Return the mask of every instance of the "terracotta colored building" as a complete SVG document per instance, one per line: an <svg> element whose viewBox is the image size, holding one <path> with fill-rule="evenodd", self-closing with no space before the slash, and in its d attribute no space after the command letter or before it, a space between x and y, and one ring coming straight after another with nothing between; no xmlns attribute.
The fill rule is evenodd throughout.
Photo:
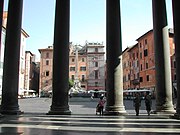
<svg viewBox="0 0 180 135"><path fill-rule="evenodd" d="M155 88L155 63L154 44L154 39L153 30L150 30L143 35L138 38L137 41L138 43L135 45L129 48L127 48L127 50L123 52L123 74L124 78L123 81L124 89L136 89L140 88L141 89L145 88L146 89L150 89L154 90ZM170 56L173 56L174 56L175 51L173 50L175 49L174 45L174 41L173 36L174 38L173 30L171 29L169 29L169 40L170 52ZM172 67L172 78L174 81L175 75L175 71ZM171 59L171 68L174 63L173 61L172 63L173 57ZM125 64L127 67L127 65L130 66L125 68Z"/></svg>
<svg viewBox="0 0 180 135"><path fill-rule="evenodd" d="M139 78L139 51L138 44L135 44L135 45L131 47L128 51L130 56L129 55L130 59L129 61L130 73L130 88L136 89L140 87Z"/></svg>
<svg viewBox="0 0 180 135"><path fill-rule="evenodd" d="M143 88L154 89L155 87L155 64L154 51L153 34L153 30L151 30L149 31L137 39L138 43L139 55L139 78L140 86L138 87Z"/></svg>
<svg viewBox="0 0 180 135"><path fill-rule="evenodd" d="M53 50L52 46L48 46L48 48L43 49L39 49L40 55L41 53L40 58L40 75L39 80L40 78L39 83L39 93L40 95L42 91L48 91L52 90L52 72L53 56Z"/></svg>
<svg viewBox="0 0 180 135"><path fill-rule="evenodd" d="M127 48L123 51L122 57L123 59L123 89L129 89L131 84L130 83L130 57L129 53L131 53L127 50L131 49L129 47Z"/></svg>
<svg viewBox="0 0 180 135"><path fill-rule="evenodd" d="M80 82L81 88L85 90L87 90L87 72L88 74L87 65L87 56L85 50L81 48L79 51L77 50L77 57L76 54L76 49L77 49L79 48L74 47L76 46L70 45L69 63L69 79L74 80L77 76L77 78ZM76 70L77 67L77 72ZM76 62L77 60L77 64Z"/></svg>

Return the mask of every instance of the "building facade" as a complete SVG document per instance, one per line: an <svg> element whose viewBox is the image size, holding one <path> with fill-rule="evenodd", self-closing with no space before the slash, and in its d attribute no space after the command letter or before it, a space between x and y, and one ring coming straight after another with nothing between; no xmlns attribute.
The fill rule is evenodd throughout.
<svg viewBox="0 0 180 135"><path fill-rule="evenodd" d="M29 36L26 32L25 30L21 29L21 39L20 52L19 56L20 54L19 67L19 91L24 89L25 71L25 53L26 43L27 39ZM2 40L1 39L0 54L0 63L1 61L0 70L0 95L2 92L2 84L3 68L4 58L5 42L6 31L7 17L7 12L3 12L3 16L2 29L1 36L2 34L1 38Z"/></svg>
<svg viewBox="0 0 180 135"><path fill-rule="evenodd" d="M25 51L25 72L24 87L25 90L31 90L35 91L36 94L40 93L39 92L39 62L36 62L35 59L35 55L33 54L29 51Z"/></svg>
<svg viewBox="0 0 180 135"><path fill-rule="evenodd" d="M87 66L87 58L86 49L85 51L83 47L82 49L82 47L78 49L77 45L75 45L75 46L71 44L70 47L70 51L71 49L69 56L69 79L73 81L77 78L80 83L81 89L86 90L87 90L87 77L88 73Z"/></svg>
<svg viewBox="0 0 180 135"><path fill-rule="evenodd" d="M155 60L154 47L153 30L151 30L149 31L137 39L139 52L139 76L140 88L155 89Z"/></svg>
<svg viewBox="0 0 180 135"><path fill-rule="evenodd" d="M139 78L139 53L138 44L135 44L135 45L131 47L128 51L130 55L130 59L129 63L130 69L130 88L137 89L140 87Z"/></svg>
<svg viewBox="0 0 180 135"><path fill-rule="evenodd" d="M87 51L87 58L88 78L87 76L88 83L87 90L105 90L105 59L104 55L105 55L104 47L103 43L86 43Z"/></svg>
<svg viewBox="0 0 180 135"><path fill-rule="evenodd" d="M124 78L123 81L124 89L144 89L142 88L148 89L155 90L155 84L156 80L155 73L155 60L154 43L154 39L153 30L151 30L140 36L137 40L137 44L131 47L128 47L123 53L123 74ZM174 38L173 40L174 37L172 29L169 29L169 46L170 50L171 66L171 70L172 80L174 81L176 76L175 75L174 64L175 66L175 58L174 53L175 55Z"/></svg>
<svg viewBox="0 0 180 135"><path fill-rule="evenodd" d="M39 81L39 94L41 94L41 92L45 92L53 90L52 89L52 72L53 56L53 50L52 46L48 46L48 48L43 49L39 49L40 55L40 72L39 76L40 74Z"/></svg>
<svg viewBox="0 0 180 135"><path fill-rule="evenodd" d="M97 43L88 43L84 46L83 47L79 45L73 45L72 42L69 46L69 80L73 81L75 84L76 79L79 81L80 89L85 90L105 90L105 60L104 55L105 53L103 44ZM39 49L40 55L41 53L40 66L40 72L39 91L45 91L43 92L51 91L52 89L52 71L53 53L53 49L50 45L48 48L43 49ZM80 46L79 48L77 47Z"/></svg>
<svg viewBox="0 0 180 135"><path fill-rule="evenodd" d="M123 52L122 54L123 62L123 88L124 90L129 89L131 84L130 83L130 55L128 50L131 48L127 47Z"/></svg>

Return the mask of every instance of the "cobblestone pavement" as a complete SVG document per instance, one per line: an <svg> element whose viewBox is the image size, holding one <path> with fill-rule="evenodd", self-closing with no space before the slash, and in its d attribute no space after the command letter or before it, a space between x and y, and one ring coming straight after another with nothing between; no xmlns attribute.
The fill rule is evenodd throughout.
<svg viewBox="0 0 180 135"><path fill-rule="evenodd" d="M135 116L134 108L133 108L131 100L126 100L124 103L127 111L129 115L125 116L103 116L95 115L95 107L97 103L97 100L83 99L70 99L69 106L70 104L70 110L72 111L72 115L46 115L50 108L51 102L51 98L32 98L28 99L19 99L20 110L25 112L21 115L15 115L11 116L5 115L0 117L0 135L139 135L137 134L144 135L161 135L167 134L171 135L180 134L180 120L172 119L167 115L158 115L152 114L149 116L147 116L144 105L143 100L141 107L140 116ZM153 102L153 109L154 107L154 100Z"/></svg>

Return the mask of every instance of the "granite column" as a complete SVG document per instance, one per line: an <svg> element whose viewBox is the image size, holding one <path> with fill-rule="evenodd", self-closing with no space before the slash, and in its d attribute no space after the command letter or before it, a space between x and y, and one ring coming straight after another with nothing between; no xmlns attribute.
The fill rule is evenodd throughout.
<svg viewBox="0 0 180 135"><path fill-rule="evenodd" d="M19 109L18 100L18 96L19 68L20 53L21 33L22 16L23 0L11 0L9 1L8 10L8 15L6 33L5 44L4 61L3 74L2 93L1 110L0 110L2 114L20 114L21 112Z"/></svg>
<svg viewBox="0 0 180 135"><path fill-rule="evenodd" d="M69 81L69 34L70 14L70 0L56 0L55 22L54 35L53 55L53 80L52 89L53 87L52 104L50 110L48 113L49 114L60 115L67 114L71 114L71 112L69 109L68 101Z"/></svg>
<svg viewBox="0 0 180 135"><path fill-rule="evenodd" d="M121 30L120 5L120 1L118 0L106 0L106 20L106 25L107 33L106 31L107 53L107 80L106 84L107 96L107 102L105 112L106 115L122 115L126 114L125 108L123 104L123 79L122 60L122 49Z"/></svg>
<svg viewBox="0 0 180 135"><path fill-rule="evenodd" d="M167 22L166 7L165 0L152 0L153 12L153 24L154 38L155 58L156 81L156 110L153 112L158 113L173 113L175 112L173 107L172 100L172 86L171 75L170 56L169 38L169 34Z"/></svg>

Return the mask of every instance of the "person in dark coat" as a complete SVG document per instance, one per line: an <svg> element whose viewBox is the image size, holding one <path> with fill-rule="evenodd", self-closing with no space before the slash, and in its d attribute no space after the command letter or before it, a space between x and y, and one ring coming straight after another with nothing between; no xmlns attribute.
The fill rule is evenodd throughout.
<svg viewBox="0 0 180 135"><path fill-rule="evenodd" d="M147 95L145 97L145 102L146 110L149 117L150 115L151 108L152 104L152 101L150 96L148 92Z"/></svg>
<svg viewBox="0 0 180 135"><path fill-rule="evenodd" d="M141 99L138 93L137 92L133 101L135 109L136 115L137 117L139 115L139 111L141 104Z"/></svg>

